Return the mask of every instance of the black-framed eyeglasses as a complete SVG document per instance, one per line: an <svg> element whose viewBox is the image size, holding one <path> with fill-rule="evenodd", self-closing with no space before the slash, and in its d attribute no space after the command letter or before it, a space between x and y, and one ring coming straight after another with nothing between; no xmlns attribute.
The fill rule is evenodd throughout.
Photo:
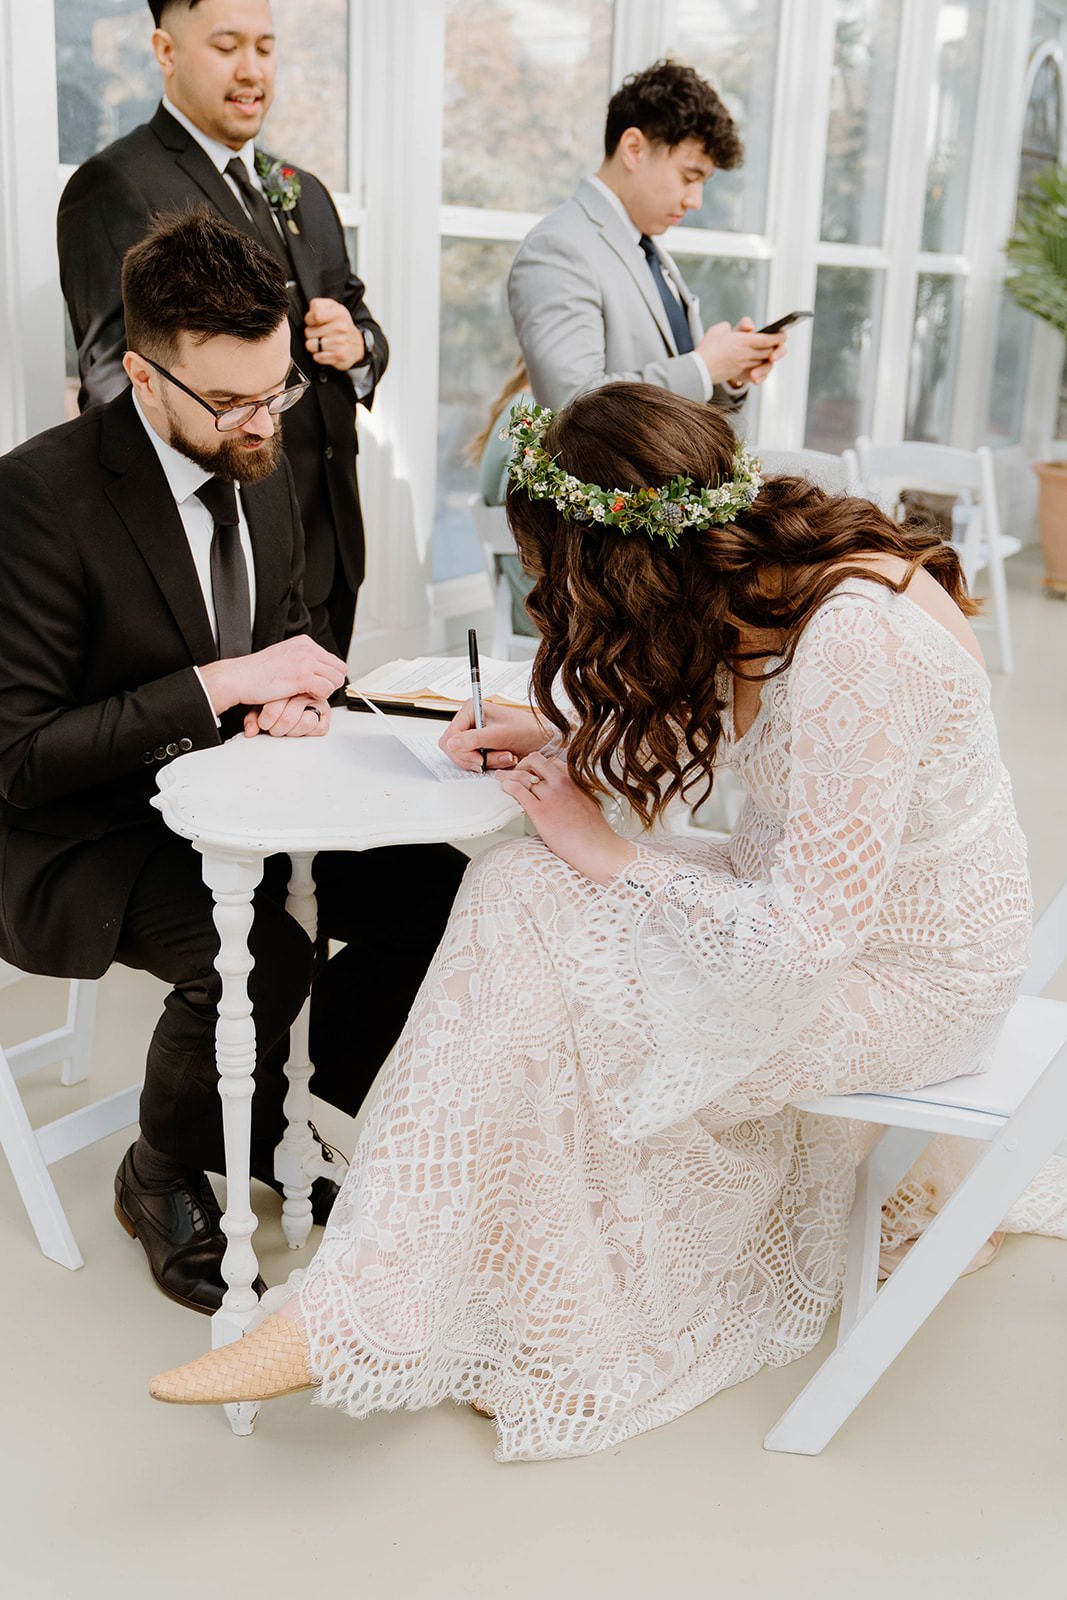
<svg viewBox="0 0 1067 1600"><path fill-rule="evenodd" d="M232 431L250 421L260 409L266 408L270 416L276 416L290 408L300 400L310 385L308 378L296 367L297 383L261 400L220 408L213 406L166 369L150 358L142 356L141 359L199 404L213 416L216 430L221 432Z"/></svg>

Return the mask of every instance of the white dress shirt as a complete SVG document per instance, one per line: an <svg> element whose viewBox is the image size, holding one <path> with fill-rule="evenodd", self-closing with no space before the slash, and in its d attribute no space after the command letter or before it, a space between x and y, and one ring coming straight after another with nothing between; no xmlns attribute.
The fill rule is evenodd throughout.
<svg viewBox="0 0 1067 1600"><path fill-rule="evenodd" d="M608 199L617 212L633 242L641 261L642 270L652 275L649 263L640 245L641 231L634 222L620 197L594 173L589 175L589 181ZM700 355L695 350L689 353L696 364L701 376L705 402L711 399L714 386L706 365ZM688 310L673 279L673 273L664 265L662 276L670 291L679 302L688 317ZM659 255L658 245L653 239L653 246Z"/></svg>
<svg viewBox="0 0 1067 1600"><path fill-rule="evenodd" d="M165 95L162 100L163 109L191 135L205 152L242 206L242 210L247 211L238 185L226 172L227 165L236 156L246 168L252 184L266 197L264 187L256 170L254 141L250 139L237 151L207 135L182 112L166 96ZM272 216L281 237L281 225L272 207Z"/></svg>
<svg viewBox="0 0 1067 1600"><path fill-rule="evenodd" d="M217 645L218 628L211 583L210 556L214 525L212 515L197 497L197 490L213 476L167 442L158 434L144 413L135 390L134 395L135 409L156 452L181 519L202 593L209 622ZM248 576L250 617L254 618L256 597L255 568L251 541L239 486L236 485L239 536ZM197 677L203 682L197 665Z"/></svg>

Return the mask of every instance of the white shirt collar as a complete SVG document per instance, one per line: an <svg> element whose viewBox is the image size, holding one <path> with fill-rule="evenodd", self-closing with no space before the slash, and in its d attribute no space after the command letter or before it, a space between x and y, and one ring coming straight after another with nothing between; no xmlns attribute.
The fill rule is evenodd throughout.
<svg viewBox="0 0 1067 1600"><path fill-rule="evenodd" d="M133 398L136 411L156 452L173 496L179 506L196 494L197 490L213 476L162 438L155 429L142 409L138 396L134 390Z"/></svg>
<svg viewBox="0 0 1067 1600"><path fill-rule="evenodd" d="M254 142L251 138L237 151L211 138L197 126L164 95L162 102L163 109L189 133L203 149L221 174L225 173L225 168L235 156L243 162L248 170L250 177L255 178Z"/></svg>
<svg viewBox="0 0 1067 1600"><path fill-rule="evenodd" d="M641 231L630 216L621 198L595 174L590 174L588 181L592 183L602 195L608 199L622 220L627 231L636 245L641 237Z"/></svg>

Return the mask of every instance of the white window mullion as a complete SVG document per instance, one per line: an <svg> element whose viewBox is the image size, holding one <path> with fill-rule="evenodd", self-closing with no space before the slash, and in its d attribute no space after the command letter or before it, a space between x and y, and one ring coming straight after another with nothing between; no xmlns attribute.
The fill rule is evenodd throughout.
<svg viewBox="0 0 1067 1600"><path fill-rule="evenodd" d="M629 73L642 70L665 53L667 41L673 38L676 30L677 0L615 0L612 36L611 91L615 90Z"/></svg>
<svg viewBox="0 0 1067 1600"><path fill-rule="evenodd" d="M782 0L768 199L768 237L772 251L768 287L767 316L772 320L796 309L813 309L828 127L835 23L835 0ZM803 445L811 338L810 329L802 325L792 331L788 355L775 370L760 395L758 443L775 448L796 448Z"/></svg>
<svg viewBox="0 0 1067 1600"><path fill-rule="evenodd" d="M903 436L926 183L928 110L936 58L935 47L938 7L934 0L904 0L890 147L893 155L888 176L885 244L891 261L886 276L872 431L878 443L898 442Z"/></svg>
<svg viewBox="0 0 1067 1600"><path fill-rule="evenodd" d="M370 302L390 341L389 370L371 414L360 415L360 479L368 548L368 577L362 593L350 664L355 671L393 654L416 653L426 646L430 621L429 590L435 505L440 289L440 229L445 27L444 0L391 0L391 4L362 6L362 68L349 79L353 106L363 117L365 225L360 243L360 266Z"/></svg>
<svg viewBox="0 0 1067 1600"><path fill-rule="evenodd" d="M997 288L1003 245L1011 226L1018 165L1008 155L1020 148L1025 105L1024 92L1033 0L1018 0L1011 6L992 6L988 10L976 114L975 143L969 176L964 251L969 278L965 289L949 442L967 449L983 443L992 381L990 346L996 335Z"/></svg>

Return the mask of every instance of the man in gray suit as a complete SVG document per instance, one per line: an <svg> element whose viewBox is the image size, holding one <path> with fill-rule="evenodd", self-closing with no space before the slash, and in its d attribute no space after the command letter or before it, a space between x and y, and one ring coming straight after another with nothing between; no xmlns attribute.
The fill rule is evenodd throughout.
<svg viewBox="0 0 1067 1600"><path fill-rule="evenodd" d="M582 181L573 197L541 220L521 244L509 276L509 306L537 402L557 409L579 393L616 380L643 381L733 410L743 403L749 385L761 383L783 352L786 336L758 334L750 318L702 329L698 307L673 260L653 240L700 205L704 183L717 168L730 169L741 163L742 148L734 123L718 95L692 68L663 60L626 80L609 102L605 132L605 159L596 175Z"/></svg>

